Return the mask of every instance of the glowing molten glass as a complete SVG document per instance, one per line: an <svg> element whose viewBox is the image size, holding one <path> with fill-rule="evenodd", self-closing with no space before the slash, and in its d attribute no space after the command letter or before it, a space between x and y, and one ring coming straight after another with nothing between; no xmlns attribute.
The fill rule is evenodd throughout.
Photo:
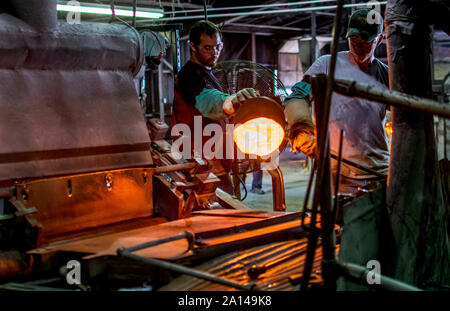
<svg viewBox="0 0 450 311"><path fill-rule="evenodd" d="M270 154L279 147L283 140L285 134L283 128L275 121L264 117L260 117L248 121L243 124L236 127L233 134L235 143L243 153L251 154L255 154L259 156L264 156Z"/></svg>
<svg viewBox="0 0 450 311"><path fill-rule="evenodd" d="M393 132L393 129L392 122L387 122L385 125L385 131L387 135L387 136L391 136Z"/></svg>

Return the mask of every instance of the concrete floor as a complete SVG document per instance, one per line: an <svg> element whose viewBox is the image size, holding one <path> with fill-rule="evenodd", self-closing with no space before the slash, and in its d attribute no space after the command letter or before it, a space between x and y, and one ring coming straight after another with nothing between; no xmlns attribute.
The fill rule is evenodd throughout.
<svg viewBox="0 0 450 311"><path fill-rule="evenodd" d="M280 168L283 175L285 187L285 194L286 210L290 212L294 212L302 210L305 195L308 183L310 173L310 169L305 165L307 160L304 154L294 154L290 151L289 146L282 153L280 157ZM271 176L265 171L263 171L263 185L262 187L265 192L263 195L251 193L250 191L252 183L253 175L252 173L248 174L246 180L246 185L248 193L243 203L252 209L266 211L273 211L273 197ZM246 193L242 192L242 196Z"/></svg>

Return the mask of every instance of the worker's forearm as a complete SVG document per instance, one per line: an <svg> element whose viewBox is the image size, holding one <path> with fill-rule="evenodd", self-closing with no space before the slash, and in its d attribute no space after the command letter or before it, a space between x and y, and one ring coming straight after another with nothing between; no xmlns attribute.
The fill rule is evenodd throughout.
<svg viewBox="0 0 450 311"><path fill-rule="evenodd" d="M202 115L210 119L217 120L224 119L229 116L224 112L223 107L224 102L230 95L219 91L215 89L208 89L204 88L200 94L196 96L195 101L196 99L195 107Z"/></svg>
<svg viewBox="0 0 450 311"><path fill-rule="evenodd" d="M284 112L290 129L293 130L297 130L301 129L305 131L314 132L314 126L311 114L310 107L308 103L305 99L290 99L285 106Z"/></svg>

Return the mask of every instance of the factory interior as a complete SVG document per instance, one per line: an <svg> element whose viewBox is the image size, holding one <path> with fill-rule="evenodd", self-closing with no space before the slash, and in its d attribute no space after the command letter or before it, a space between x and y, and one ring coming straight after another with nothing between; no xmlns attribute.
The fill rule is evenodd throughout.
<svg viewBox="0 0 450 311"><path fill-rule="evenodd" d="M219 0L3 0L0 5L0 292L62 291L87 292L145 291L152 292L240 291L436 291L450 291L450 3L446 0L310 0ZM365 47L362 63L352 62L357 40ZM365 20L356 19L363 10ZM309 117L300 121L300 112ZM192 34L200 28L198 39Z"/></svg>

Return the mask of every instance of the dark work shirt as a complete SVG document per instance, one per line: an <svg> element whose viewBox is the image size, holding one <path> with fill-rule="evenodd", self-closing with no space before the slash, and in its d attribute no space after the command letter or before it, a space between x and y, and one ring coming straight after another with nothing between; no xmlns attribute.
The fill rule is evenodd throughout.
<svg viewBox="0 0 450 311"><path fill-rule="evenodd" d="M193 126L193 117L202 115L195 107L196 97L201 93L203 89L215 89L222 92L222 88L218 81L211 71L189 60L182 68L180 72L179 72L175 81L174 92L173 114L175 123L183 123ZM203 126L212 122L217 123L219 122L203 117Z"/></svg>

